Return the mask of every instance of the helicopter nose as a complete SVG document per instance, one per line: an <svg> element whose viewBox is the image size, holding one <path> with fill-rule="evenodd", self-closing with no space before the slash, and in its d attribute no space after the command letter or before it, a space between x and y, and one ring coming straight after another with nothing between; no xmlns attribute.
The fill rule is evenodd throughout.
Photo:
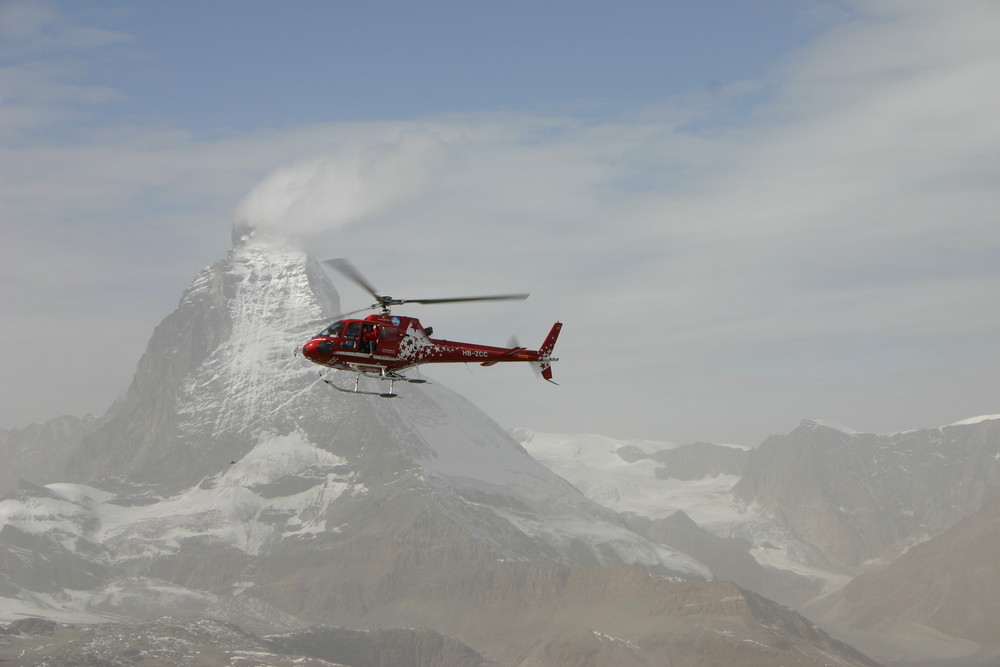
<svg viewBox="0 0 1000 667"><path fill-rule="evenodd" d="M303 356L316 363L324 364L332 351L333 347L332 342L327 340L311 339L303 346L302 351Z"/></svg>
<svg viewBox="0 0 1000 667"><path fill-rule="evenodd" d="M303 346L302 351L303 356L315 362L317 356L319 341L314 339L310 340Z"/></svg>

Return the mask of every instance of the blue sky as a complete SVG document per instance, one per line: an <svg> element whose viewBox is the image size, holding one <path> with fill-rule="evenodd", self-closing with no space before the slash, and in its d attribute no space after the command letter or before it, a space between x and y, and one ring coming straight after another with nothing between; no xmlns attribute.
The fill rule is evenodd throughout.
<svg viewBox="0 0 1000 667"><path fill-rule="evenodd" d="M63 3L59 9L78 24L95 23L122 34L123 41L88 63L84 79L120 92L125 98L101 110L117 122L160 122L208 133L334 121L395 120L444 113L487 111L542 112L602 117L692 91L754 77L819 26L811 24L807 3L773 0L756 3L722 2L541 3L533 2L478 3L458 2L399 3L299 2L280 6L266 2L168 3Z"/></svg>
<svg viewBox="0 0 1000 667"><path fill-rule="evenodd" d="M523 304L447 307L417 314L446 338L501 344L513 333L533 345L556 319L564 320L556 389L517 368L435 369L436 378L466 395L505 426L663 439L756 442L812 417L873 431L903 430L997 412L995 379L1000 372L1000 200L1000 6L993 0L946 3L929 0L757 2L511 3L18 2L0 4L0 215L3 223L2 290L6 326L0 336L5 396L0 427L16 427L59 414L102 413L127 386L150 333L200 268L226 255L234 220L295 238L318 257L349 256L386 293L412 288L411 297L531 290ZM344 287L345 308L365 296ZM72 326L70 358L60 347Z"/></svg>

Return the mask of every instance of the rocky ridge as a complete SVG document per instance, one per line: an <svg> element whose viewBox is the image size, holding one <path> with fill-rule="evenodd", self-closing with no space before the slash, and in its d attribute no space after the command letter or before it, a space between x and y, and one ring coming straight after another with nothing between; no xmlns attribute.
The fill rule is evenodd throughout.
<svg viewBox="0 0 1000 667"><path fill-rule="evenodd" d="M69 457L81 440L98 426L98 420L91 416L84 418L61 416L49 420L42 424L33 424L24 428L0 430L0 460L5 462L0 468L0 496L14 491L21 479L37 484L43 484L63 478Z"/></svg>
<svg viewBox="0 0 1000 667"><path fill-rule="evenodd" d="M893 434L870 434L849 432L807 420L789 434L773 436L754 449L733 492L735 498L763 512L819 549L829 564L858 573L867 563L887 563L915 544L940 533L981 506L990 489L1000 485L1000 419L983 420Z"/></svg>

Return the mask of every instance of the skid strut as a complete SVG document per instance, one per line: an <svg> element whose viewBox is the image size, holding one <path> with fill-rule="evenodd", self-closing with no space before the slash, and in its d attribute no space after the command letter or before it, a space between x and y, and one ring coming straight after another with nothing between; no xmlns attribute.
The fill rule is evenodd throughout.
<svg viewBox="0 0 1000 667"><path fill-rule="evenodd" d="M356 371L355 379L353 388L345 388L338 385L331 380L324 377L320 374L320 378L322 381L338 391L345 393L377 396L383 398L394 398L398 396L393 390L395 382L402 381L417 384L427 383L426 380L418 378L410 378L394 371L390 371L383 368L377 375L373 373L360 370ZM363 376L382 381L389 381L388 392L365 391L360 389L360 379Z"/></svg>

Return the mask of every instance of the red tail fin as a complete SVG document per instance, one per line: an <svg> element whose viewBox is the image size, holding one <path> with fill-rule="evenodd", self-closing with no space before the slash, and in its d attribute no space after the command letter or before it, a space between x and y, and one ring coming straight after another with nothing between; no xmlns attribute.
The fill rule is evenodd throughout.
<svg viewBox="0 0 1000 667"><path fill-rule="evenodd" d="M555 344L562 327L562 322L556 322L550 331L539 350L540 359L539 364L542 376L546 380L556 385L552 379L553 373L550 363L559 360L551 356L553 352Z"/></svg>

